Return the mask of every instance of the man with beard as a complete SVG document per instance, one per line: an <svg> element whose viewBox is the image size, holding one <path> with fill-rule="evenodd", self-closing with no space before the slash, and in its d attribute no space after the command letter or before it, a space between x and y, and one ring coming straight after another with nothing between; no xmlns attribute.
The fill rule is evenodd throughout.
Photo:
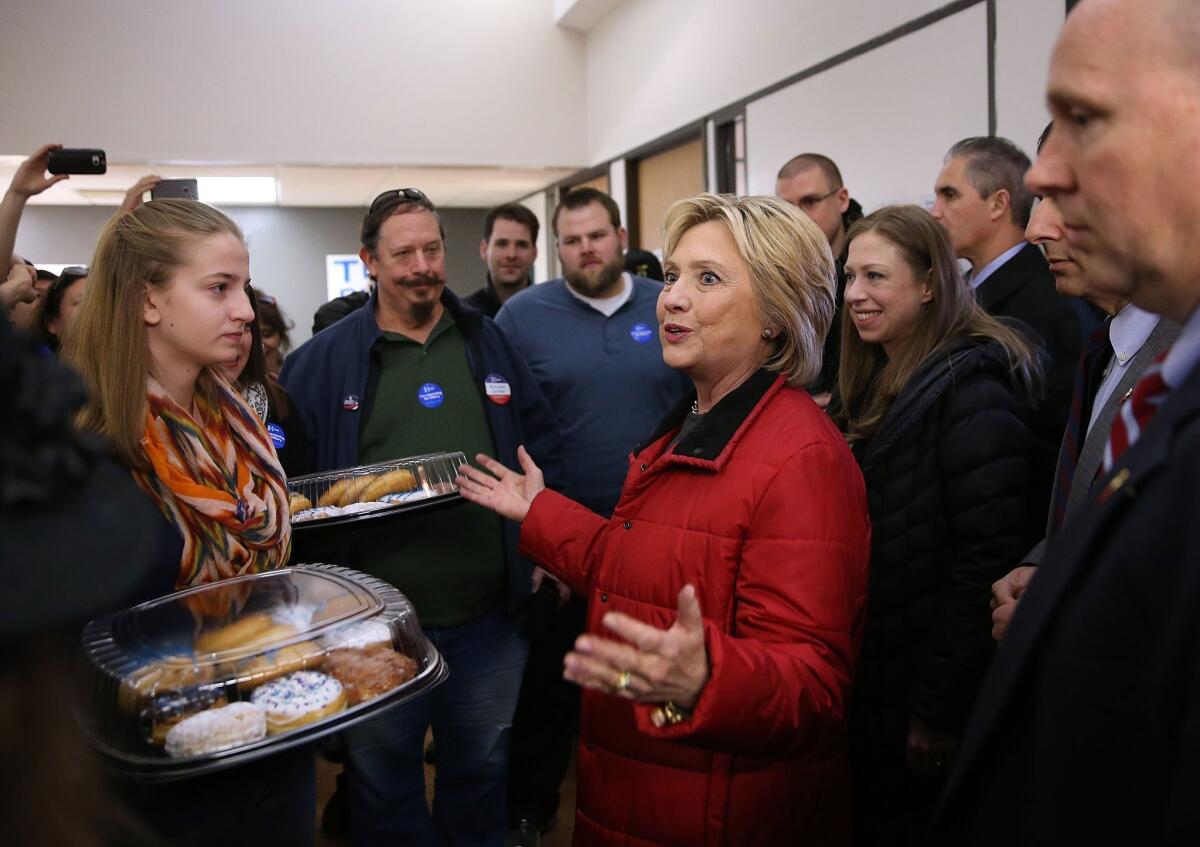
<svg viewBox="0 0 1200 847"><path fill-rule="evenodd" d="M350 831L353 844L502 844L508 826L503 792L508 760L508 736L528 648L514 617L531 595L532 566L517 555L518 527L466 503L453 509L418 512L342 538L353 552L345 562L397 586L413 603L424 631L453 669L450 679L428 694L343 732L348 778ZM330 470L441 451L461 451L471 458L482 452L516 467L521 444L558 481L560 437L546 401L521 358L493 322L460 302L446 287L444 235L434 205L415 188L386 191L374 200L362 224L360 255L376 285L368 304L309 340L286 359L281 379L312 434L317 469ZM430 725L439 751L432 817L426 804L422 762L423 741Z"/></svg>
<svg viewBox="0 0 1200 847"><path fill-rule="evenodd" d="M655 309L662 284L624 271L627 234L621 226L619 209L611 197L595 189L582 187L564 195L551 219L564 276L517 293L500 310L496 321L515 342L556 415L568 461L564 493L600 515L611 516L628 470L628 457L635 445L650 435L663 416L684 397L690 386L686 376L664 365ZM573 725L578 706L578 688L562 680L562 659L584 627L585 603L573 597L559 613L546 608L546 628L533 642L515 723L509 782L509 804L514 827L524 820L546 830L559 804L558 790L569 761Z"/></svg>

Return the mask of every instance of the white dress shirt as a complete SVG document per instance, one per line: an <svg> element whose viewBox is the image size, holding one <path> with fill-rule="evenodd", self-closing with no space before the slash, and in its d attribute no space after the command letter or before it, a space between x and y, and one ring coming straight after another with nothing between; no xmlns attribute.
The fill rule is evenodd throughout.
<svg viewBox="0 0 1200 847"><path fill-rule="evenodd" d="M1131 304L1127 304L1111 319L1109 339L1113 354L1104 377L1097 389L1092 405L1088 428L1089 432L1102 408L1127 372L1129 363L1144 345L1160 319L1158 315L1147 312Z"/></svg>

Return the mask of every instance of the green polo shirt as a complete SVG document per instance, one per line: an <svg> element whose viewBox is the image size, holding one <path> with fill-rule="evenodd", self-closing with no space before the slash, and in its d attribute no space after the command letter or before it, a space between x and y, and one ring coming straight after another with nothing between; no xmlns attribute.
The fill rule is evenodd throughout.
<svg viewBox="0 0 1200 847"><path fill-rule="evenodd" d="M476 385L468 363L464 339L449 312L445 311L424 345L401 334L385 332L381 353L381 375L360 440L359 459L363 465L429 453L461 451L473 462L476 453L496 454L483 408L482 386ZM362 569L394 585L414 603L422 627L452 626L471 620L504 600L506 583L501 518L476 504L465 503L449 508L419 511L388 522L362 546Z"/></svg>

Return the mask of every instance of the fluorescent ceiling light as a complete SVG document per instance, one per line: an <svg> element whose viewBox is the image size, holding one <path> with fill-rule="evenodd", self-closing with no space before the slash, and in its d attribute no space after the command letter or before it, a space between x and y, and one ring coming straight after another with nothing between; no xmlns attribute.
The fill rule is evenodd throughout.
<svg viewBox="0 0 1200 847"><path fill-rule="evenodd" d="M199 199L205 202L219 204L275 205L278 199L276 181L275 177L198 177L198 189Z"/></svg>

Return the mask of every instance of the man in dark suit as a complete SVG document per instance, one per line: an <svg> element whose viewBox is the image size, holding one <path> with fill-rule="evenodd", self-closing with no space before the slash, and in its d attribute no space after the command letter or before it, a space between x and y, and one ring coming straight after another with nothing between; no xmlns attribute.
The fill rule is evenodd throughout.
<svg viewBox="0 0 1200 847"><path fill-rule="evenodd" d="M1189 0L1082 0L1068 17L1050 63L1049 100L1056 124L1028 181L1031 189L1057 200L1070 246L1087 266L1088 284L1174 321L1184 328L1162 361L1149 368L1116 418L1098 491L1067 520L1048 548L1039 574L1025 594L988 674L963 739L935 827L935 841L954 844L1194 844L1200 841L1200 478L1200 253L1189 222L1200 220L1200 52L1200 8Z"/></svg>
<svg viewBox="0 0 1200 847"><path fill-rule="evenodd" d="M1094 317L1083 324L1089 308L1057 294L1053 276L1042 252L1023 238L1035 198L1022 182L1031 162L1011 140L994 137L972 137L951 146L935 186L936 199L930 213L946 228L957 255L971 264L969 279L980 305L995 317L1015 318L1033 330L1048 355L1044 398L1031 419L1035 448L1026 524L1029 543L1041 538L1060 440L1069 415L1075 368L1084 338L1096 324Z"/></svg>
<svg viewBox="0 0 1200 847"><path fill-rule="evenodd" d="M1023 563L993 585L993 637L1002 638L1021 598L1044 558L1046 547L1066 518L1086 502L1097 481L1114 418L1145 371L1177 338L1180 328L1176 323L1138 308L1124 297L1098 290L1088 285L1085 268L1066 241L1062 215L1053 197L1045 197L1035 206L1026 230L1026 240L1042 249L1054 275L1057 292L1063 296L1084 298L1108 317L1089 339L1077 369L1068 425L1060 448L1046 525L1046 536L1025 557ZM1039 154L1053 125L1049 125L1039 141Z"/></svg>

